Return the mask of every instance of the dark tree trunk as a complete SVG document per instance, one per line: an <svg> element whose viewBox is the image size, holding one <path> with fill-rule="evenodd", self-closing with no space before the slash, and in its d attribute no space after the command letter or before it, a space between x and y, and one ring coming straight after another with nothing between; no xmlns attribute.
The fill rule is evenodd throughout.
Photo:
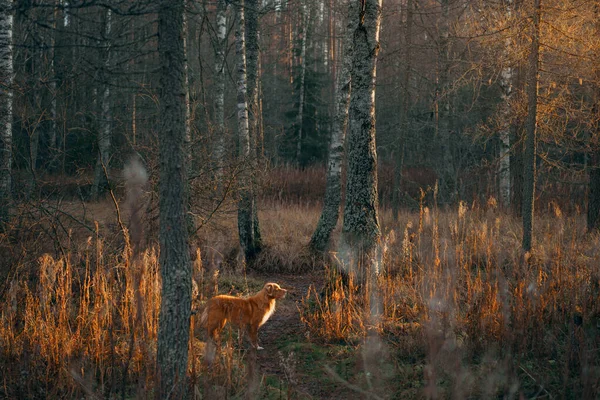
<svg viewBox="0 0 600 400"><path fill-rule="evenodd" d="M96 201L109 185L105 171L108 171L109 166L112 131L111 98L109 80L110 79L109 72L111 55L110 44L110 38L112 26L112 13L110 9L106 9L104 25L105 30L103 36L105 39L102 44L105 48L101 51L101 57L103 65L101 69L100 76L102 83L100 90L98 92L100 97L98 114L100 115L98 138L98 156L94 176L94 180L91 191L91 197Z"/></svg>
<svg viewBox="0 0 600 400"><path fill-rule="evenodd" d="M457 186L455 169L451 145L451 129L450 118L451 118L449 73L450 67L449 15L449 0L441 0L442 12L439 43L439 79L436 98L438 111L438 131L439 151L438 162L439 186L439 201L443 204L453 204L457 199Z"/></svg>
<svg viewBox="0 0 600 400"><path fill-rule="evenodd" d="M403 96L401 105L400 130L398 141L398 146L394 166L393 194L392 207L393 220L398 221L400 200L402 197L402 174L406 139L408 132L408 119L410 90L409 89L411 64L411 43L412 21L412 0L407 0L405 13L406 17L404 36L404 43L403 56L404 64L402 76L402 86Z"/></svg>
<svg viewBox="0 0 600 400"><path fill-rule="evenodd" d="M600 230L600 152L597 150L592 153L590 162L588 166L589 172L589 184L588 199L587 222L588 231L596 231Z"/></svg>
<svg viewBox="0 0 600 400"><path fill-rule="evenodd" d="M309 245L312 250L322 252L326 250L329 244L331 233L337 224L339 217L339 211L341 199L341 179L344 150L344 144L348 122L348 112L351 88L350 74L352 66L353 37L352 32L358 20L358 14L354 0L350 0L347 30L344 42L344 51L342 68L338 78L335 103L335 113L329 149L326 189L323 209L316 229L311 238Z"/></svg>
<svg viewBox="0 0 600 400"><path fill-rule="evenodd" d="M534 0L532 28L531 47L528 62L528 72L527 91L528 111L525 129L526 131L524 155L523 162L524 166L523 171L523 203L522 207L523 233L522 247L524 251L530 251L532 247L533 235L534 207L536 172L536 158L537 112L539 69L539 51L540 43L539 39L540 29L541 7L541 0Z"/></svg>
<svg viewBox="0 0 600 400"><path fill-rule="evenodd" d="M160 260L162 283L162 298L159 322L157 358L158 381L157 399L179 399L185 396L191 304L191 267L187 242L188 237L186 227L186 166L184 142L186 133L185 72L185 60L183 44L183 1L163 0L160 4L158 16L158 40L160 63L160 87L159 96L161 127L159 136L160 156L159 208L160 218Z"/></svg>
<svg viewBox="0 0 600 400"><path fill-rule="evenodd" d="M523 183L523 142L520 136L521 128L519 127L519 134L514 131L511 134L511 143L514 143L512 151L510 153L511 177L512 181L511 202L511 208L515 216L521 217L522 213Z"/></svg>
<svg viewBox="0 0 600 400"><path fill-rule="evenodd" d="M248 117L250 145L249 161L252 167L251 196L250 206L253 223L253 246L257 254L261 250L262 242L258 214L257 198L256 193L256 179L255 175L257 171L258 165L257 159L258 155L256 151L259 145L260 128L259 124L260 120L259 97L259 37L258 14L259 3L258 0L245 0L245 30L246 38L245 42L246 54L247 87Z"/></svg>
<svg viewBox="0 0 600 400"><path fill-rule="evenodd" d="M375 137L375 88L377 56L379 48L379 30L381 14L381 3L377 0L364 0L363 9L359 11L359 22L355 30L348 33L353 36L354 45L351 78L352 89L349 112L348 163L346 195L346 203L344 211L342 234L343 245L348 247L354 260L369 259L375 249L381 233L378 220L377 173L377 159Z"/></svg>

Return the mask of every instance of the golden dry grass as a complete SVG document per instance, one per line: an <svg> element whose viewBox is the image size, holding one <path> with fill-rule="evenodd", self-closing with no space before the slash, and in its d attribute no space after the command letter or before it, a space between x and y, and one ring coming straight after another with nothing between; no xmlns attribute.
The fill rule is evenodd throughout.
<svg viewBox="0 0 600 400"><path fill-rule="evenodd" d="M319 345L345 343L356 351L356 371L367 371L343 378L351 385L384 398L432 397L537 397L593 398L600 390L600 236L585 233L583 215L563 215L556 205L552 214L537 217L536 246L533 254L521 255L519 221L499 211L492 202L484 206L464 204L447 211L423 208L417 213L404 213L396 223L385 209L380 216L383 234L378 262L381 272L373 284L360 287L352 282L345 282L335 273L336 259L345 256L334 242L335 257L322 261L305 249L319 216L319 206L269 202L261 208L260 217L266 249L256 267L263 271L298 272L325 264L330 283L324 293L319 286L306 293L299 310L307 330L306 341ZM152 395L157 325L160 300L157 250L151 247L134 260L128 245L116 245L109 223L95 233L84 236L56 256L43 255L11 275L0 306L0 369L3 380L0 393L9 398L108 396L124 393L144 398ZM194 275L199 287L199 301L217 292L219 280L248 293L248 282L239 278L244 268L237 255L235 216L223 214L204 228L195 244L203 253L195 258ZM239 395L245 384L245 355L233 335L224 347L214 382L224 395ZM200 393L205 372L202 367L203 337L196 326L190 341L190 378L194 393ZM324 365L311 363L297 368L321 369ZM415 378L407 389L406 375ZM108 249L104 237L112 238Z"/></svg>

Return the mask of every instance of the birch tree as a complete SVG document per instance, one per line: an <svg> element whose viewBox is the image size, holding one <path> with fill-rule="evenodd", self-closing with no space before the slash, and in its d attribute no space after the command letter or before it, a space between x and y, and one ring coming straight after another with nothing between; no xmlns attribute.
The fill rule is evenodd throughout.
<svg viewBox="0 0 600 400"><path fill-rule="evenodd" d="M103 63L101 70L100 78L102 85L100 104L100 113L98 139L98 157L95 169L94 180L91 192L92 199L97 199L99 195L107 184L105 171L108 171L110 157L110 153L112 130L111 97L109 81L111 54L111 45L110 38L112 27L112 12L108 7L105 12L104 27L104 42L101 50Z"/></svg>
<svg viewBox="0 0 600 400"><path fill-rule="evenodd" d="M214 79L215 85L214 117L216 128L216 140L214 156L214 163L216 167L216 178L219 189L222 182L223 171L225 152L225 133L224 110L225 84L225 52L227 45L227 4L226 0L217 0L216 19L215 63L214 67L215 73Z"/></svg>
<svg viewBox="0 0 600 400"><path fill-rule="evenodd" d="M245 18L245 2L241 0L238 7L238 22L236 32L237 81L237 110L239 159L242 163L242 172L240 176L240 190L238 204L238 231L241 246L247 262L252 262L260 250L260 239L256 234L258 230L255 226L257 219L253 214L255 206L255 198L252 188L251 166L252 168L250 145L251 145L249 128L247 94L246 47Z"/></svg>
<svg viewBox="0 0 600 400"><path fill-rule="evenodd" d="M540 62L539 56L540 50L540 31L541 9L541 0L533 0L532 18L531 27L531 42L528 60L527 83L526 91L528 108L527 117L525 125L525 145L523 161L524 165L523 174L523 198L522 211L523 233L522 247L525 252L530 251L532 247L536 171L537 119L537 110Z"/></svg>
<svg viewBox="0 0 600 400"><path fill-rule="evenodd" d="M160 85L159 96L161 129L159 135L160 155L159 209L160 221L159 239L160 245L160 264L162 281L161 306L159 321L157 357L158 383L157 398L163 399L174 398L183 398L185 394L192 292L191 267L187 242L188 238L186 226L186 189L185 136L186 132L185 75L185 59L183 43L184 24L184 11L183 0L163 0L159 3L158 20L158 43L160 67Z"/></svg>
<svg viewBox="0 0 600 400"><path fill-rule="evenodd" d="M349 32L353 41L353 55L351 77L352 84L349 114L348 161L346 196L346 203L344 211L342 234L342 241L358 255L369 256L375 248L381 233L378 220L377 171L377 158L375 138L375 87L377 58L379 47L379 31L381 16L381 0L360 0L358 12L358 23L353 31Z"/></svg>
<svg viewBox="0 0 600 400"><path fill-rule="evenodd" d="M341 199L341 181L344 152L344 145L348 120L348 113L351 89L351 74L353 55L353 31L358 21L358 15L356 1L350 0L347 19L347 30L344 38L342 66L338 76L336 92L334 114L327 165L327 174L326 189L323 208L319 221L308 246L314 251L325 251L329 244L331 233L337 224L339 217L339 211Z"/></svg>
<svg viewBox="0 0 600 400"><path fill-rule="evenodd" d="M0 230L3 230L5 226L9 221L12 202L11 185L12 147L12 105L13 93L12 89L13 79L13 45L12 41L13 25L13 2L10 0L0 0L0 131Z"/></svg>

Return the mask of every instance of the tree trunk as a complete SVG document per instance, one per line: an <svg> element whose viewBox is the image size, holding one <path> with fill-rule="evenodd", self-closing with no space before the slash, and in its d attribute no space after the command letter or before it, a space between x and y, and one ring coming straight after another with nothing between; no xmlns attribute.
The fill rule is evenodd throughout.
<svg viewBox="0 0 600 400"><path fill-rule="evenodd" d="M517 132L511 132L512 143L514 143L512 151L510 154L510 164L512 167L511 171L512 179L511 208L514 215L518 217L522 216L523 192L523 151L524 147L522 137L521 139L522 131L521 127L519 127Z"/></svg>
<svg viewBox="0 0 600 400"><path fill-rule="evenodd" d="M587 223L588 231L596 231L600 230L600 152L597 150L592 153L590 162L588 166L589 174L588 208L587 213Z"/></svg>
<svg viewBox="0 0 600 400"><path fill-rule="evenodd" d="M299 86L299 105L296 123L297 135L296 159L299 167L302 163L301 159L302 155L302 137L304 113L305 91L306 60L306 50L308 19L306 2L303 2L302 7L302 25L300 63L301 61L301 72Z"/></svg>
<svg viewBox="0 0 600 400"><path fill-rule="evenodd" d="M260 250L260 244L256 237L255 218L253 214L254 204L254 197L252 189L252 167L250 147L250 139L247 98L246 51L245 16L245 1L241 0L238 9L238 26L236 32L237 80L237 106L239 159L243 163L240 178L241 185L238 204L238 228L240 243L247 263L251 263Z"/></svg>
<svg viewBox="0 0 600 400"><path fill-rule="evenodd" d="M110 96L109 75L109 71L111 56L111 47L110 37L112 26L112 15L110 9L106 9L104 38L106 39L103 44L105 48L102 51L103 65L101 75L101 80L103 88L101 92L102 94L100 105L100 120L98 136L98 143L99 153L95 169L94 180L91 192L92 199L97 200L100 194L103 193L108 184L105 173L109 167L112 130L111 100Z"/></svg>
<svg viewBox="0 0 600 400"><path fill-rule="evenodd" d="M225 52L227 45L227 0L217 0L216 23L215 64L215 75L214 79L215 89L214 116L216 128L216 136L214 158L213 160L216 170L215 178L220 192L221 190L225 153L225 134L224 111L225 81Z"/></svg>
<svg viewBox="0 0 600 400"><path fill-rule="evenodd" d="M537 111L539 72L540 23L541 15L541 0L534 0L532 28L531 45L528 63L527 93L528 111L525 128L526 132L524 156L523 205L522 204L523 236L522 247L525 252L530 251L532 247L534 212L535 184L536 179Z"/></svg>
<svg viewBox="0 0 600 400"><path fill-rule="evenodd" d="M378 219L377 174L377 159L375 137L375 90L377 55L379 48L379 31L381 15L381 0L362 0L362 10L357 10L359 17L357 28L347 34L353 35L353 60L351 76L352 85L349 112L348 161L346 193L346 203L344 211L342 234L342 244L352 250L352 260L358 261L358 256L367 261L376 248L377 242L381 234Z"/></svg>
<svg viewBox="0 0 600 400"><path fill-rule="evenodd" d="M499 191L501 203L507 210L510 207L511 193L511 185L510 158L509 154L510 148L510 116L511 112L510 103L512 95L513 81L513 68L509 65L505 65L502 69L500 76L500 86L502 91L503 109L501 128L499 133L500 143L498 168L499 186ZM507 0L506 9L507 18L512 16L512 0ZM506 56L511 49L511 40L506 38L504 52Z"/></svg>
<svg viewBox="0 0 600 400"><path fill-rule="evenodd" d="M185 61L184 65L185 109L185 131L184 148L186 160L186 164L188 171L188 176L193 175L192 168L193 168L192 155L192 129L190 93L189 74L187 51L188 22L186 13L184 11L183 18L183 41L184 57Z"/></svg>
<svg viewBox="0 0 600 400"><path fill-rule="evenodd" d="M450 57L449 28L449 0L442 0L442 14L440 23L439 64L438 93L437 97L439 117L438 118L438 131L439 149L440 153L438 158L439 190L439 201L443 204L451 204L455 202L457 198L457 189L454 162L452 154L450 131L450 119L451 115L450 106L450 88L449 79Z"/></svg>
<svg viewBox="0 0 600 400"><path fill-rule="evenodd" d="M396 154L394 166L393 195L392 206L393 219L397 222L399 214L399 204L402 197L402 174L406 139L408 132L408 119L410 90L409 90L411 66L411 49L412 15L412 0L407 0L405 13L406 17L404 36L404 46L403 53L404 64L402 76L402 88L403 94L400 119L400 132L398 140L399 145Z"/></svg>
<svg viewBox="0 0 600 400"><path fill-rule="evenodd" d="M13 2L10 0L0 0L0 131L0 231L4 230L6 225L10 219L10 211L12 204L11 181L12 153L12 105L13 93L12 89L13 81L13 45L12 41L13 25Z"/></svg>
<svg viewBox="0 0 600 400"><path fill-rule="evenodd" d="M250 203L253 226L254 248L258 251L262 246L262 242L258 214L256 191L256 174L258 167L257 159L258 155L257 151L259 144L260 128L259 124L260 120L259 95L259 35L258 16L259 0L246 0L245 6L245 32L246 38L245 43L246 59L247 81L247 100L249 104L248 110L250 145L249 161L252 169L251 190L251 199Z"/></svg>
<svg viewBox="0 0 600 400"><path fill-rule="evenodd" d="M49 50L50 68L50 76L51 78L49 84L51 100L50 101L50 107L51 125L48 134L48 141L47 145L48 149L48 159L49 161L48 170L53 172L56 167L57 147L57 131L58 127L57 120L57 84L58 76L56 70L56 39L58 34L57 27L60 17L59 10L60 0L54 0L54 6L55 6L52 25L53 29L51 33L51 41Z"/></svg>
<svg viewBox="0 0 600 400"><path fill-rule="evenodd" d="M326 250L329 244L331 234L338 222L341 197L341 180L344 152L344 145L347 127L351 88L351 74L353 55L353 31L358 21L358 13L355 1L350 0L349 7L347 29L344 41L344 52L341 71L338 76L335 103L334 118L329 148L326 189L323 208L317 227L311 238L309 246L312 250L322 252Z"/></svg>
<svg viewBox="0 0 600 400"><path fill-rule="evenodd" d="M587 226L589 231L596 231L600 230L600 136L600 122L596 119L592 127L595 140L591 142L592 149L591 158L588 167L589 180L588 195ZM596 79L594 90L594 106L592 110L596 115L600 109L600 60L597 60L593 71ZM600 34L600 1L597 1L594 10L596 24L595 28L597 35Z"/></svg>
<svg viewBox="0 0 600 400"><path fill-rule="evenodd" d="M186 172L184 143L186 131L185 76L185 59L183 43L183 0L164 0L160 3L158 15L158 45L160 65L160 87L159 96L161 127L159 136L160 156L159 208L160 222L159 240L160 244L160 260L162 283L162 296L159 323L157 357L158 382L157 399L176 399L185 397L191 305L191 267L187 242L188 238L186 227Z"/></svg>

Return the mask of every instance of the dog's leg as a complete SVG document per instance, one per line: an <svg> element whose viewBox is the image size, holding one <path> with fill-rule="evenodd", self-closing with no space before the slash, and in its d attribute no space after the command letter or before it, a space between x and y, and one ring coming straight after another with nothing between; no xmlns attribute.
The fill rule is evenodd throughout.
<svg viewBox="0 0 600 400"><path fill-rule="evenodd" d="M258 326L251 324L250 323L248 331L250 339L252 346L256 348L258 350L262 350L263 348L258 345L258 336L257 334L258 330Z"/></svg>

